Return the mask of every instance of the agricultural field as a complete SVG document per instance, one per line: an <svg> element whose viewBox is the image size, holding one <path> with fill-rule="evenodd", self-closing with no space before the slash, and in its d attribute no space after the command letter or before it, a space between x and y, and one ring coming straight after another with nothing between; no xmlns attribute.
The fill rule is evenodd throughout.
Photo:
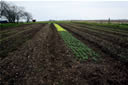
<svg viewBox="0 0 128 85"><path fill-rule="evenodd" d="M0 30L0 85L127 85L128 83L128 65L127 67L128 61L128 26L126 25L115 26L114 24L110 25L102 24L103 25L93 23L62 21L51 21L43 23L43 22L33 24L35 23L28 24L24 24L19 26L3 27L6 29Z"/></svg>

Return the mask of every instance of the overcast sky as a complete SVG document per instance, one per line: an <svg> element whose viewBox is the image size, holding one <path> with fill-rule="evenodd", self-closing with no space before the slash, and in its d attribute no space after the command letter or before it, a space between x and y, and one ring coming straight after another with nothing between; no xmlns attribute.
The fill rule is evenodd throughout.
<svg viewBox="0 0 128 85"><path fill-rule="evenodd" d="M108 19L110 17L112 19L128 19L128 0L121 1L117 0L101 0L103 1L97 0L64 0L31 0L27 0L23 1L19 0L7 0L5 1L10 1L15 4L19 6L23 6L28 12L32 13L33 17L39 21L50 20L50 19L59 20L81 20L98 19Z"/></svg>

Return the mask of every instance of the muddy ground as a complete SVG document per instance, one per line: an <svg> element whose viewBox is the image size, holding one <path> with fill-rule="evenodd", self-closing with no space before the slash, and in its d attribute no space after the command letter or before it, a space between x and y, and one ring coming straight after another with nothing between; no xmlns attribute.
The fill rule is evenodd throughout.
<svg viewBox="0 0 128 85"><path fill-rule="evenodd" d="M60 36L56 30L53 25L47 24L38 31L31 40L29 40L26 42L15 51L10 53L9 55L0 62L0 85L127 85L128 83L128 71L126 67L119 62L115 60L112 59L108 60L108 58L104 63L103 61L98 63L97 63L90 61L76 61L74 56L71 51L64 43Z"/></svg>

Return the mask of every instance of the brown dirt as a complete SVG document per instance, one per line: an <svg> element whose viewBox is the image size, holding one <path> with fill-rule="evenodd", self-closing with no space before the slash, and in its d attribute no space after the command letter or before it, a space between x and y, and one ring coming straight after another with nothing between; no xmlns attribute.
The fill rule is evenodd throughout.
<svg viewBox="0 0 128 85"><path fill-rule="evenodd" d="M69 77L65 77L65 73L71 74L68 72L69 68L73 66L72 65L73 61L72 56L69 50L67 50L67 48L61 39L58 35L55 29L54 30L50 28L49 29L49 25L47 25L38 32L33 38L33 39L25 43L22 48L13 53L12 53L0 63L1 71L0 69L1 76L0 74L1 84L7 85L11 83L13 84L20 85L31 85L48 84L53 84L58 82L62 82L68 78ZM62 77L62 81L61 79Z"/></svg>
<svg viewBox="0 0 128 85"><path fill-rule="evenodd" d="M48 24L39 31L32 39L28 41L20 48L16 51L10 54L10 55L0 62L0 85L127 85L128 77L128 72L126 68L120 64L116 62L110 63L109 61L108 64L104 63L100 63L88 62L89 61L82 62L76 61L70 50L66 46L61 38L53 26Z"/></svg>
<svg viewBox="0 0 128 85"><path fill-rule="evenodd" d="M5 30L0 30L1 34L0 40L1 39L12 36L19 32L27 30L36 26L37 26L41 24L30 24L26 25L28 24L23 24L23 25L16 27L10 27L3 29Z"/></svg>
<svg viewBox="0 0 128 85"><path fill-rule="evenodd" d="M90 34L98 37L108 41L114 44L116 44L122 47L123 48L127 48L128 46L128 40L126 39L128 39L126 36L125 38L119 35L117 36L118 35L114 35L110 33L105 32L102 30L99 31L99 30L86 27L81 27L76 25L78 24L72 24L74 25L68 24L69 27L72 27L79 30L83 32L86 32ZM67 25L67 24L66 23L66 25ZM86 26L86 25L85 24L85 26Z"/></svg>
<svg viewBox="0 0 128 85"><path fill-rule="evenodd" d="M93 25L83 24L76 23L75 25L82 27L85 27L90 29L94 29L94 28L98 31L102 32L106 32L106 33L115 35L124 37L128 37L128 31L127 30L123 30L111 28L110 27L98 26L94 25L93 27ZM96 29L96 28L100 28L101 29Z"/></svg>
<svg viewBox="0 0 128 85"><path fill-rule="evenodd" d="M1 60L1 59L5 58L8 54L10 52L14 51L15 50L21 45L25 42L33 37L41 28L41 27L45 25L46 24L35 24L31 25L28 25L25 31L24 27L23 28L24 30L21 31L22 25L20 28L19 26L19 30L17 27L17 31L18 30L20 31L18 32L17 33L5 38L1 41L0 42L0 62Z"/></svg>

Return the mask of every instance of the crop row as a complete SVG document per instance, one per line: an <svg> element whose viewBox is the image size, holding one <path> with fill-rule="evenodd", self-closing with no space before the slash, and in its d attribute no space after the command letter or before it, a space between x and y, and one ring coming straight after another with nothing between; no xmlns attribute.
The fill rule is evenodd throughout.
<svg viewBox="0 0 128 85"><path fill-rule="evenodd" d="M80 24L94 26L102 27L112 30L117 31L121 30L119 31L128 31L128 24L121 24L117 23L119 24L114 23L116 24L112 23L114 24L110 23L97 23L83 22L73 22L75 23L79 23Z"/></svg>
<svg viewBox="0 0 128 85"><path fill-rule="evenodd" d="M105 27L98 26L94 25L83 24L75 23L75 25L82 27L83 27L95 30L102 32L104 32L115 35L124 37L128 37L128 31L127 31L116 29Z"/></svg>
<svg viewBox="0 0 128 85"><path fill-rule="evenodd" d="M70 27L74 27L72 28L77 29L83 32L85 32L98 37L113 43L114 44L116 44L122 47L122 48L126 48L128 46L128 42L127 44L128 41L128 38L126 37L117 36L109 33L103 32L102 31L100 32L96 30L94 30L90 28L91 29L84 27L80 27L75 25L71 25L65 24L68 25Z"/></svg>
<svg viewBox="0 0 128 85"><path fill-rule="evenodd" d="M97 46L99 48L105 53L110 55L116 59L118 59L124 62L128 62L128 49L127 48L125 49L121 49L121 47L115 44L111 44L113 43L107 41L107 40L102 39L98 37L88 33L89 32L85 32L78 30L80 29L71 28L68 26L61 24L61 25L69 30L74 33L78 35L84 39L85 40L89 42L89 43L93 43L93 45Z"/></svg>
<svg viewBox="0 0 128 85"><path fill-rule="evenodd" d="M62 38L68 47L71 49L75 56L78 56L76 57L80 60L91 60L89 59L96 61L100 58L98 54L93 51L93 50L89 48L79 40L74 37L66 30L57 24L54 24L54 25L57 29L57 30L60 34Z"/></svg>

